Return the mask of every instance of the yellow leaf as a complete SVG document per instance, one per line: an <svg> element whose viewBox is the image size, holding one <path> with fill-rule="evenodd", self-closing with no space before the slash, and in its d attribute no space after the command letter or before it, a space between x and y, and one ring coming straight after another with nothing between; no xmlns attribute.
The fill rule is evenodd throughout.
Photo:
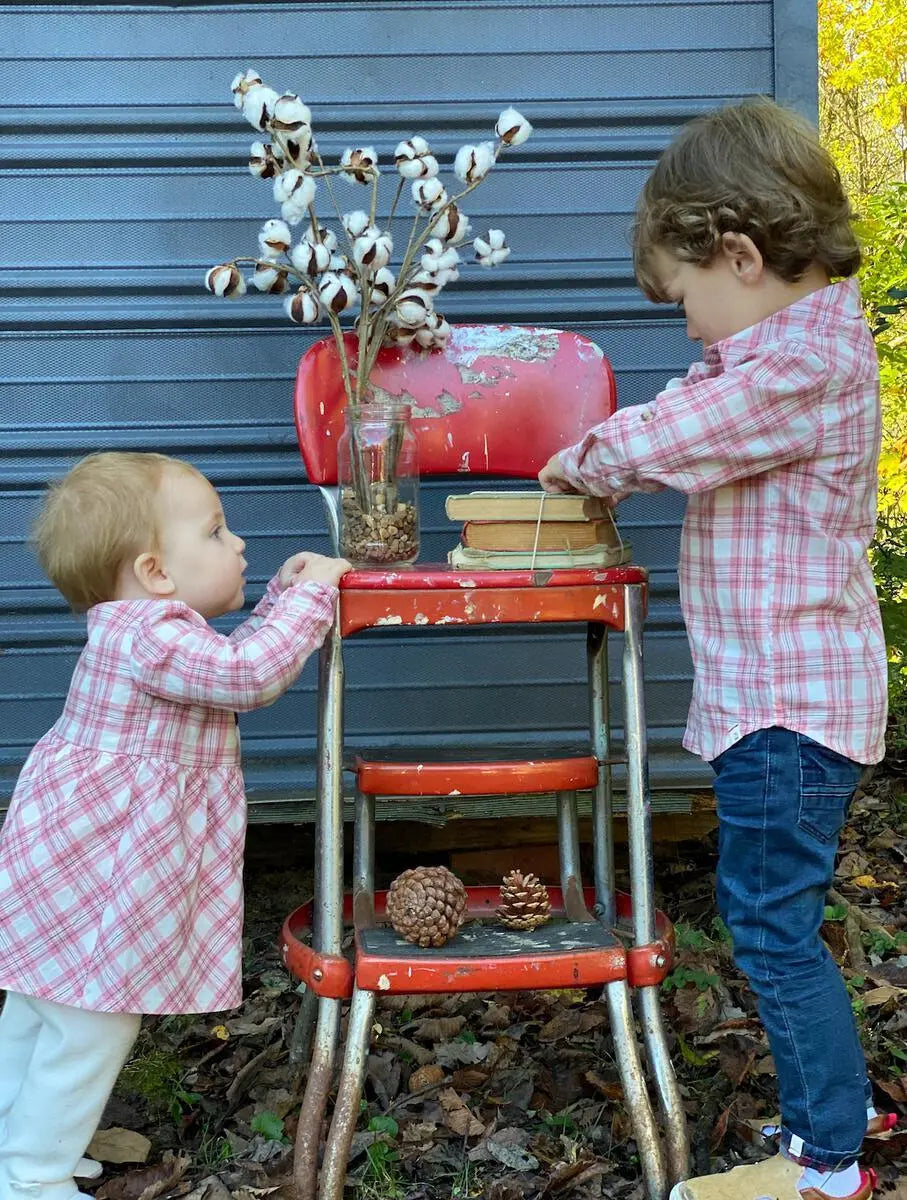
<svg viewBox="0 0 907 1200"><path fill-rule="evenodd" d="M226 1027L222 1024L214 1027L211 1031L212 1036L224 1041L229 1040L230 1034Z"/></svg>

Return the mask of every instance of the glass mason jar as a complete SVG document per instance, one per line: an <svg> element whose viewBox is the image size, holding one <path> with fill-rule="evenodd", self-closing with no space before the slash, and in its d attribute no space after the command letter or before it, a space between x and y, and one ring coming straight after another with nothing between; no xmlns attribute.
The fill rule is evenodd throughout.
<svg viewBox="0 0 907 1200"><path fill-rule="evenodd" d="M345 428L338 445L338 482L340 491L339 554L358 566L391 566L415 562L419 552L418 487L419 481L417 442L410 423L411 409L407 404L366 402L354 412L347 408Z"/></svg>

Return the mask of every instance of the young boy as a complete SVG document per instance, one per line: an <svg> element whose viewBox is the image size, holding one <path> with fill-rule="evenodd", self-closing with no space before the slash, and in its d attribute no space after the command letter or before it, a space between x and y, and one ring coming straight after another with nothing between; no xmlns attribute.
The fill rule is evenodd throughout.
<svg viewBox="0 0 907 1200"><path fill-rule="evenodd" d="M777 1069L782 1113L781 1151L803 1169L796 1182L804 1200L869 1200L874 1180L856 1164L868 1119L876 1117L847 991L819 933L839 836L863 766L883 758L886 717L886 653L867 549L874 530L880 417L877 359L853 277L861 259L838 173L807 122L767 100L727 107L691 122L661 156L640 197L634 230L634 258L639 281L651 300L676 303L686 313L688 337L704 342L704 358L648 404L623 409L549 462L538 475L543 488L612 497L670 487L689 494L679 561L680 594L696 674L684 745L713 765L719 822L718 905L733 938L735 958L756 994ZM671 1197L693 1195L681 1183Z"/></svg>

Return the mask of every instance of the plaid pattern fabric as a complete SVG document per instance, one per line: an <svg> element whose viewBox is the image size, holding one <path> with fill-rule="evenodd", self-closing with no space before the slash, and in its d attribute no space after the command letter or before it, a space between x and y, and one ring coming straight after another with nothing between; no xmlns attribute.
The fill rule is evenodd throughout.
<svg viewBox="0 0 907 1200"><path fill-rule="evenodd" d="M89 1010L156 1014L219 1011L241 1002L242 862L247 812L234 711L271 703L289 687L330 626L337 589L313 582L282 591L274 580L253 615L228 638L214 631L199 615L182 603L150 600L102 603L88 611L88 641L77 665L61 718L35 747L22 770L0 838L0 987Z"/></svg>
<svg viewBox="0 0 907 1200"><path fill-rule="evenodd" d="M748 733L777 724L802 733L860 763L874 763L883 757L887 706L885 645L867 550L874 531L881 421L876 349L861 309L857 281L847 280L816 292L738 334L711 345L683 379L672 380L653 402L620 410L559 456L566 475L578 490L619 498L631 492L673 488L689 494L679 560L681 602L695 667L694 688L684 746L710 761Z"/></svg>

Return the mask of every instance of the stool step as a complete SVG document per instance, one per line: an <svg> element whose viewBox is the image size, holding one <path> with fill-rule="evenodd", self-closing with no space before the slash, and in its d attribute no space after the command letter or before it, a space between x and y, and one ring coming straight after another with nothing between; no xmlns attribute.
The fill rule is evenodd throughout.
<svg viewBox="0 0 907 1200"><path fill-rule="evenodd" d="M581 922L554 921L534 931L513 931L497 924L472 922L463 927L446 946L424 948L408 943L386 925L357 930L355 965L355 982L360 989L372 991L414 993L488 991L579 987L596 985L627 977L627 951L613 933L595 921Z"/></svg>
<svg viewBox="0 0 907 1200"><path fill-rule="evenodd" d="M563 921L549 923L533 931L512 930L502 926L472 922L462 927L453 940L443 947L422 947L406 942L390 927L378 926L358 931L360 949L366 954L392 956L399 959L428 960L442 960L446 958L501 958L530 954L534 956L550 955L599 948L618 947L622 945L611 931L596 922L576 923Z"/></svg>
<svg viewBox="0 0 907 1200"><path fill-rule="evenodd" d="M505 761L424 762L420 761L401 762L368 760L357 756L354 766L359 790L367 795L382 796L471 796L544 793L555 791L592 790L598 783L599 763L595 757L587 755L566 758Z"/></svg>
<svg viewBox="0 0 907 1200"><path fill-rule="evenodd" d="M287 968L319 995L337 999L351 996L355 985L364 990L427 993L559 988L593 986L624 979L633 987L659 986L672 966L674 937L671 923L661 911L655 913L656 939L652 944L625 946L621 936L632 933L632 903L629 895L619 892L615 894L617 914L616 930L608 929L597 921L567 922L565 901L560 888L548 887L553 919L535 931L509 931L494 918L500 902L500 887L467 887L469 921L445 947L423 949L404 942L386 923L386 891L375 892L374 911L378 924L356 925L353 953L321 952L311 944L314 901L303 904L286 917L281 932L281 952ZM343 916L347 926L353 923L353 896L345 894ZM584 906L591 911L596 902L593 888L583 889Z"/></svg>

